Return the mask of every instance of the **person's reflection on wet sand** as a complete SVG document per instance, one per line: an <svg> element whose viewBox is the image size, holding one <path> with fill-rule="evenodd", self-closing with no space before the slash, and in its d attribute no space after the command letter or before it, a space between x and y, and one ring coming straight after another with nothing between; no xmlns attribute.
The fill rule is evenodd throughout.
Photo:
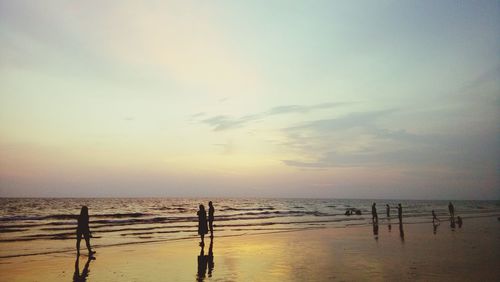
<svg viewBox="0 0 500 282"><path fill-rule="evenodd" d="M390 217L388 220L388 231L391 232L392 228L391 221Z"/></svg>
<svg viewBox="0 0 500 282"><path fill-rule="evenodd" d="M379 229L378 224L375 220L373 223L373 232L375 240L378 240L378 233Z"/></svg>
<svg viewBox="0 0 500 282"><path fill-rule="evenodd" d="M403 224L401 221L399 224L400 237L402 242L404 243L404 235Z"/></svg>
<svg viewBox="0 0 500 282"><path fill-rule="evenodd" d="M202 281L205 279L207 270L207 257L209 256L204 255L204 245L201 245L201 248L200 253L197 258L197 263L198 268L197 273L197 281Z"/></svg>
<svg viewBox="0 0 500 282"><path fill-rule="evenodd" d="M211 238L209 248L207 261L208 267L208 277L212 277L212 273L214 268L214 263L213 246L213 238Z"/></svg>
<svg viewBox="0 0 500 282"><path fill-rule="evenodd" d="M455 232L455 219L454 217L450 217L450 226L453 232L454 230Z"/></svg>
<svg viewBox="0 0 500 282"><path fill-rule="evenodd" d="M439 223L433 223L433 234L435 235L437 232L437 228L439 225Z"/></svg>
<svg viewBox="0 0 500 282"><path fill-rule="evenodd" d="M75 269L73 277L73 282L87 281L87 278L90 271L89 272L89 267L91 260L96 259L91 256L89 256L85 265L81 273L80 274L79 267L79 256L76 257L75 265Z"/></svg>

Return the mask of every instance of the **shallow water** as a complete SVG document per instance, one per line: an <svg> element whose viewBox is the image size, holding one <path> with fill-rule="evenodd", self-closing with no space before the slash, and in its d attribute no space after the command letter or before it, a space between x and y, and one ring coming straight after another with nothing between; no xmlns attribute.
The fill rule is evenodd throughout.
<svg viewBox="0 0 500 282"><path fill-rule="evenodd" d="M376 201L379 217L382 224L386 221L385 203L391 206L391 217L397 218L396 203L402 203L405 223L427 222L431 220L431 210L435 210L439 218L446 219L448 215L447 201L368 200L314 199L259 199L253 198L243 199L161 198L107 198L85 199L24 199L0 198L0 258L13 256L74 250L76 219L83 204L89 206L90 226L93 235L92 244L97 247L104 246L184 239L197 237L197 220L196 213L199 203L207 204L210 199L215 203L215 231L218 236L226 236L327 227L344 227L350 225L368 225L371 220L371 203ZM492 216L500 216L500 201L454 201L455 214L463 217ZM361 209L362 215L344 215L347 208Z"/></svg>

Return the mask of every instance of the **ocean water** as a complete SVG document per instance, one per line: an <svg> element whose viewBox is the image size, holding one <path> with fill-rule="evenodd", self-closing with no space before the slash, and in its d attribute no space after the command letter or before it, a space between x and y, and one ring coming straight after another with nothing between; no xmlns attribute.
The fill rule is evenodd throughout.
<svg viewBox="0 0 500 282"><path fill-rule="evenodd" d="M197 212L199 204L204 204L208 211L208 201L213 201L215 208L215 236L228 236L330 227L344 228L350 226L371 224L371 204L376 201L380 224L387 223L385 205L390 204L392 220L397 221L397 204L402 203L405 224L431 222L431 211L435 210L437 214L442 220L448 218L448 201L380 200L327 199L268 199L248 198L244 199L166 198L106 198L84 199L38 198L34 199L0 198L0 258L41 254L70 252L75 250L76 225L81 206L85 205L89 207L90 227L93 237L90 242L96 249L106 246L189 239L197 242ZM471 217L500 216L500 201L454 201L455 215L459 215L466 219ZM361 209L362 215L344 215L347 208ZM82 249L85 250L85 244L82 239Z"/></svg>

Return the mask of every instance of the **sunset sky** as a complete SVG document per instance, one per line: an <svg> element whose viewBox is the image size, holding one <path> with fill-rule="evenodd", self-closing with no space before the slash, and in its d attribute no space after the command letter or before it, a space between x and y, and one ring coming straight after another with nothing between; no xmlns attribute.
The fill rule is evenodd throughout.
<svg viewBox="0 0 500 282"><path fill-rule="evenodd" d="M499 199L500 115L500 1L123 1L8 1L0 0L0 196L96 196L214 196L452 199Z"/></svg>

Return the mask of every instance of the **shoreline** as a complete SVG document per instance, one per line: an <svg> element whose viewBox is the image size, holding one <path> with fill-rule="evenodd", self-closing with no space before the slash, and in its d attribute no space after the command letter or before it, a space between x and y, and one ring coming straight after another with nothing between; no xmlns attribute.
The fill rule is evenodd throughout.
<svg viewBox="0 0 500 282"><path fill-rule="evenodd" d="M215 264L211 278L206 274L205 280L233 281L238 280L265 281L279 281L372 280L442 280L450 279L468 281L476 280L493 281L500 278L496 265L500 259L500 224L496 217L483 217L465 220L462 228L453 231L444 219L434 235L432 224L420 223L404 224L404 239L399 235L397 219L390 229L382 222L376 230L370 226L353 226L342 228L318 228L295 231L280 231L263 234L249 234L214 238L212 251ZM199 237L165 242L145 243L97 248L96 260L87 260L86 251L82 251L79 261L75 261L76 253L69 251L62 253L6 258L0 259L0 279L7 281L48 281L69 280L75 273L75 262L81 270L88 261L88 281L155 281L168 279L174 281L190 281L197 279L199 258L201 249L198 245ZM208 253L210 238L206 237L204 250L203 259Z"/></svg>

